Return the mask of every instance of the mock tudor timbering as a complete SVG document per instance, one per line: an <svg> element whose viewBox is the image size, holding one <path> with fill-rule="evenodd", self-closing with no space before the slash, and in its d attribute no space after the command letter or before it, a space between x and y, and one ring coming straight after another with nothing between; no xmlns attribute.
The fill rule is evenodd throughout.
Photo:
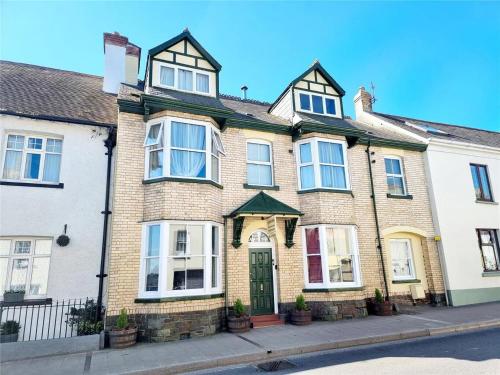
<svg viewBox="0 0 500 375"><path fill-rule="evenodd" d="M444 291L425 181L423 152L425 145L403 135L372 128L346 118L343 113L343 90L318 61L292 82L273 104L219 94L219 63L186 31L171 40L149 51L145 80L137 85L122 85L118 98L119 106L111 252L109 257L108 324L125 307L137 318L143 339L168 340L215 333L223 329L225 316L235 300L240 297L251 315L285 313L291 309L297 295L304 293L316 319L332 320L366 316L366 299L373 296L375 288L388 289L391 297L412 302L412 291L421 290L428 300L439 301ZM375 216L366 154L368 145L372 154L375 198L382 239L382 252L378 250ZM272 276L270 283L257 278L260 273ZM386 166L387 156L396 163L390 171ZM258 260L271 256L269 267ZM389 282L384 285L384 272Z"/></svg>

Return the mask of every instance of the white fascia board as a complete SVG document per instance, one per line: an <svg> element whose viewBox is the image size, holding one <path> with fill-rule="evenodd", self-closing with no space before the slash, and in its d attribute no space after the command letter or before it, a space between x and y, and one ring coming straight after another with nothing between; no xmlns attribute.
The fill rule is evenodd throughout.
<svg viewBox="0 0 500 375"><path fill-rule="evenodd" d="M488 146L480 145L472 143L460 142L454 141L435 138L431 138L429 141L429 146L438 146L460 150L468 151L475 150L485 152L490 152L494 154L500 154L500 148Z"/></svg>

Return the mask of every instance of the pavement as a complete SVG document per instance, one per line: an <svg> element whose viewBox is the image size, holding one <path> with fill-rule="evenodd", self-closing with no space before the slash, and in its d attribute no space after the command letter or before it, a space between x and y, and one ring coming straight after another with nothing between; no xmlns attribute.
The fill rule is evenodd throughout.
<svg viewBox="0 0 500 375"><path fill-rule="evenodd" d="M308 326L299 327L288 325L256 329L238 335L223 333L209 337L157 344L139 344L129 349L92 351L74 354L34 358L26 360L8 361L1 364L2 375L21 375L39 374L42 368L45 374L172 374L237 364L262 362L301 354L409 339L462 332L484 328L500 328L500 302L493 303L460 307L431 307L419 309L413 314L404 314L388 317L370 316L364 319L346 320L334 322L315 322Z"/></svg>

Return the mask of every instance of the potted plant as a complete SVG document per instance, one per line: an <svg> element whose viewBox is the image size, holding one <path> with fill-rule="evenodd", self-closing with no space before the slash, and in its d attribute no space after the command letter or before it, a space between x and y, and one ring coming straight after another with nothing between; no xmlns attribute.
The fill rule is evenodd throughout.
<svg viewBox="0 0 500 375"><path fill-rule="evenodd" d="M17 322L13 320L8 320L0 325L0 342L2 343L13 342L17 342L18 338L18 334L21 327L21 325Z"/></svg>
<svg viewBox="0 0 500 375"><path fill-rule="evenodd" d="M137 336L138 328L133 324L129 324L127 312L125 308L121 309L121 310L116 323L116 326L112 328L109 332L109 341L110 347L114 349L125 348L135 345L137 340Z"/></svg>
<svg viewBox="0 0 500 375"><path fill-rule="evenodd" d="M307 305L304 296L301 294L296 297L295 308L291 313L291 317L290 319L292 324L297 325L307 325L311 323L312 319L312 315L311 311Z"/></svg>
<svg viewBox="0 0 500 375"><path fill-rule="evenodd" d="M250 327L250 317L246 313L245 308L240 298L238 298L234 304L233 311L233 315L228 316L227 319L228 331L232 333L240 333L249 331Z"/></svg>
<svg viewBox="0 0 500 375"><path fill-rule="evenodd" d="M371 300L371 309L370 309L372 313L378 316L388 316L392 315L392 304L390 301L386 301L383 296L381 292L377 287L375 290L375 298Z"/></svg>
<svg viewBox="0 0 500 375"><path fill-rule="evenodd" d="M22 302L24 299L25 294L25 290L20 290L10 289L12 290L5 291L4 294L4 302L9 303Z"/></svg>

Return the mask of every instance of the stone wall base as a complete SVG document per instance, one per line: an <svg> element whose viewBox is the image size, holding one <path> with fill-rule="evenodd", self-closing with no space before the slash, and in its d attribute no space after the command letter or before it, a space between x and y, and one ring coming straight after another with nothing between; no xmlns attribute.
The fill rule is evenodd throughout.
<svg viewBox="0 0 500 375"><path fill-rule="evenodd" d="M312 312L313 320L331 321L343 319L349 319L366 317L367 313L366 300L352 300L350 301L307 301L307 303ZM295 309L295 303L279 303L279 314L287 314L287 321L289 318L289 313Z"/></svg>
<svg viewBox="0 0 500 375"><path fill-rule="evenodd" d="M414 305L431 304L435 306L446 306L446 299L444 293L426 293L426 299L414 300L410 294L405 294L391 295L391 302L396 303L402 305Z"/></svg>
<svg viewBox="0 0 500 375"><path fill-rule="evenodd" d="M180 312L176 313L159 313L153 308L150 313L146 310L143 312L129 315L129 321L134 322L138 327L138 341L145 342L161 342L178 340L211 335L222 331L224 318L224 308L212 309L214 310ZM106 319L106 326L110 327L115 325L118 316L108 316Z"/></svg>

